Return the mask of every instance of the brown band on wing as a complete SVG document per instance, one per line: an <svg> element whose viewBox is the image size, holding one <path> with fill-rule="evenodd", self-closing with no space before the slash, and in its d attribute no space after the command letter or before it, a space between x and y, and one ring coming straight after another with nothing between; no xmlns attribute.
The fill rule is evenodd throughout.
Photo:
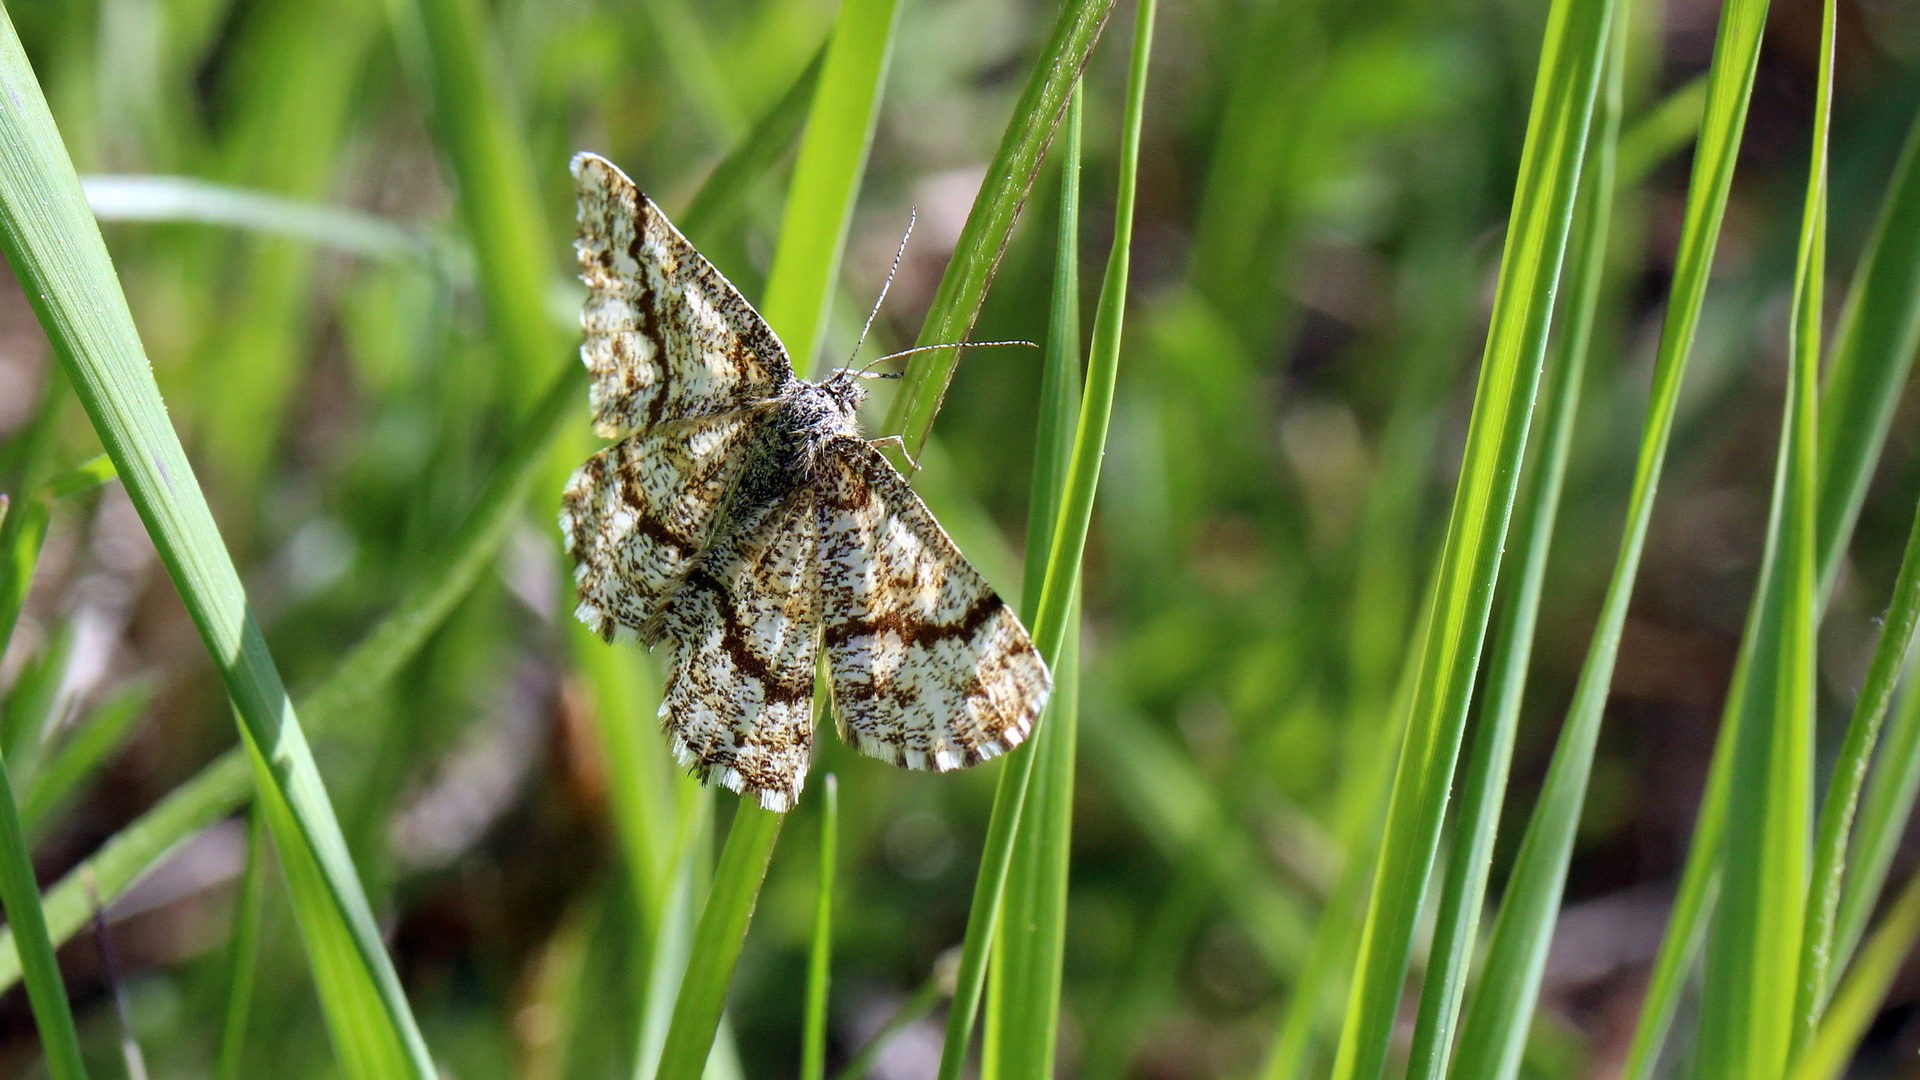
<svg viewBox="0 0 1920 1080"><path fill-rule="evenodd" d="M856 637L891 631L907 646L919 646L953 638L970 636L1006 605L997 594L989 589L954 622L935 622L897 613L867 618L848 618L826 628L825 634L829 644L840 645Z"/></svg>
<svg viewBox="0 0 1920 1080"><path fill-rule="evenodd" d="M732 615L732 597L726 585L704 568L695 568L687 576L683 590L694 591L705 589L716 596L715 609L722 627L721 644L738 671L759 681L766 689L768 701L792 702L812 697L811 677L804 686L788 682L763 659L747 646L745 633Z"/></svg>

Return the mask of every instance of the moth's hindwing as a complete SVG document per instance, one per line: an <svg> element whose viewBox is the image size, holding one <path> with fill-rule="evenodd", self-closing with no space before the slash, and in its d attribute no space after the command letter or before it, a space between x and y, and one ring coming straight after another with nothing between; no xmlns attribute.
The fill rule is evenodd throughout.
<svg viewBox="0 0 1920 1080"><path fill-rule="evenodd" d="M949 770L977 763L1013 748L1026 738L1051 689L1051 675L1014 613L968 562L899 473L866 440L842 436L827 443L819 489L822 620L836 715L843 739L870 755L915 769Z"/></svg>
<svg viewBox="0 0 1920 1080"><path fill-rule="evenodd" d="M657 620L661 607L697 562L712 533L726 494L743 465L759 414L753 409L668 424L632 435L597 453L572 474L563 494L560 524L569 556L573 559L578 598L577 616L609 641L622 630L637 633L650 645L657 636Z"/></svg>
<svg viewBox="0 0 1920 1080"><path fill-rule="evenodd" d="M603 158L583 152L572 160L578 195L578 259L589 295L582 309L582 359L592 378L590 393L595 431L607 439L681 418L727 412L770 397L793 376L783 345L744 298L678 231L665 216L618 168Z"/></svg>
<svg viewBox="0 0 1920 1080"><path fill-rule="evenodd" d="M768 810L787 811L797 802L810 760L813 722L812 705L820 599L817 520L814 490L802 486L778 503L744 520L729 522L664 612L664 636L671 649L669 680L660 713L679 761L742 795L753 795Z"/></svg>

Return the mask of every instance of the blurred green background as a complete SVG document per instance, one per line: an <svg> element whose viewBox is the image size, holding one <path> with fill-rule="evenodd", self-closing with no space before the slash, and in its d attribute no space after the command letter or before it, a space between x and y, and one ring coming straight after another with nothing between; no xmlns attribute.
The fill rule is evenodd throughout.
<svg viewBox="0 0 1920 1080"><path fill-rule="evenodd" d="M1187 0L1161 8L1142 159L1129 338L1087 568L1082 720L1062 1029L1064 1076L1243 1077L1259 1069L1315 918L1394 748L1391 708L1454 481L1546 9L1516 0ZM515 0L471 5L497 65L510 150L532 164L544 221L474 221L445 162L416 9L397 0L36 0L9 8L83 173L188 176L353 210L396 225L359 251L207 223L110 223L107 236L161 384L282 669L297 691L318 681L442 546L507 448L512 427L571 356L561 339L539 370L509 359L477 300L472 246L492 230L536 230L557 318L573 304L569 155L590 148L619 162L671 215L810 63L833 20L828 0ZM553 536L559 478L592 448L583 396L577 420L493 569L392 686L316 743L321 764L420 1021L441 1065L457 1076L613 1076L631 1051L623 872L594 717L608 680L583 673ZM1819 33L1817 5L1780 2L1772 13L1725 234L1623 651L1544 994L1564 1075L1603 1076L1622 1051L1686 844L1760 554L1785 370L1786 321ZM50 882L232 742L222 691L125 497L115 486L61 503L0 673L7 717L47 708L58 726L124 709L132 726L97 776L40 830L35 857ZM1671 261L1717 4L1633 3L1620 209L1509 801L1530 807L1610 569ZM909 346L1052 10L1004 0L910 0L904 8L825 355L847 352L910 212L920 221L875 334L884 349ZM928 979L961 934L997 767L957 776L907 775L822 737L814 771L841 778L841 866L830 1059L841 1062ZM154 1076L205 1076L214 1057L246 825L235 819L187 841L105 915L120 963L111 981L88 933L61 953L88 1047L111 1053L116 981ZM967 352L917 483L971 558L1006 592L1017 588L1040 364L1030 349ZM1834 290L1843 289L1920 96L1920 6L1858 0L1840 5L1832 210ZM776 856L734 987L730 1029L745 1076L793 1076L813 893L816 783ZM1920 475L1913 409L1902 407L1823 637L1823 703L1838 732L1869 654ZM246 1075L328 1077L336 1070L285 899L269 886ZM1057 177L1049 170L1029 204L975 337L1043 337ZM1087 259L1105 253L1128 8L1121 7L1088 71ZM691 238L751 298L767 273L785 163ZM17 289L0 292L0 445L15 446L49 387L46 343ZM1920 981L1901 980L1862 1054L1873 1075L1918 1075ZM38 1045L22 993L0 997L0 1076L35 1076ZM931 1076L938 1012L889 1043L874 1077ZM78 406L56 396L59 462L98 453ZM641 653L617 654L638 701L654 677Z"/></svg>

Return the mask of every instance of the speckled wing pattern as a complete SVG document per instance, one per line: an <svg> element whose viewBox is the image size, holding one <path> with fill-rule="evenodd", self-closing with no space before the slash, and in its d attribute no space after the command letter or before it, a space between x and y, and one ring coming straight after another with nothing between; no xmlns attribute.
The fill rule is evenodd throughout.
<svg viewBox="0 0 1920 1080"><path fill-rule="evenodd" d="M747 409L671 422L629 436L594 455L573 473L563 492L560 523L568 555L573 559L578 599L575 615L606 640L634 632L649 646L659 639L663 606L684 581L706 547L724 497L744 465L757 410Z"/></svg>
<svg viewBox="0 0 1920 1080"><path fill-rule="evenodd" d="M1011 749L1025 739L1051 688L1047 670L1013 613L963 557L906 482L868 442L851 433L857 394L830 417L804 413L829 384L800 384L771 328L614 165L584 153L572 162L579 193L579 258L589 295L581 315L595 431L616 441L575 470L564 491L559 523L575 567L579 617L607 640L628 634L667 647L669 676L660 715L680 762L777 812L791 809L801 793L811 754L815 673L823 642L841 735L863 752L910 768L945 770L971 765Z"/></svg>
<svg viewBox="0 0 1920 1080"><path fill-rule="evenodd" d="M864 753L911 768L944 771L976 764L1013 748L1026 738L1051 689L1050 674L1014 613L970 564L898 472L866 440L842 436L827 443L819 489L821 582L823 633L840 736Z"/></svg>
<svg viewBox="0 0 1920 1080"><path fill-rule="evenodd" d="M802 486L776 505L750 518L730 521L664 614L670 674L660 711L678 761L737 792L755 794L766 809L786 812L797 801L810 760L813 722L812 705L820 604L817 515L815 491Z"/></svg>
<svg viewBox="0 0 1920 1080"><path fill-rule="evenodd" d="M572 160L578 193L578 235L575 246L588 296L582 310L582 358L591 376L590 398L595 432L609 439L675 419L729 412L774 395L792 376L791 364L778 338L731 284L681 234L658 209L612 162L585 152Z"/></svg>

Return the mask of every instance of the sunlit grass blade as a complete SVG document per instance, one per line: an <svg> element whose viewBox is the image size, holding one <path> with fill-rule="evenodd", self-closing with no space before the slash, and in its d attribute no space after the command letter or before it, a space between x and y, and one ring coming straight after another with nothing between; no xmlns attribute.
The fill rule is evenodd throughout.
<svg viewBox="0 0 1920 1080"><path fill-rule="evenodd" d="M735 819L719 858L692 940L692 947L660 1058L656 1080L696 1080L703 1074L717 1032L731 977L785 815L760 808L756 803L743 799L737 802Z"/></svg>
<svg viewBox="0 0 1920 1080"><path fill-rule="evenodd" d="M995 951L983 1032L986 1073L1004 1078L1049 1076L1054 1066L1058 1034L1078 720L1078 632L1076 607L1054 670L1055 687L1033 740L1034 769L1022 828L1017 832ZM1061 163L1061 191L1056 233L1053 291L1039 397L1040 405L1026 539L1028 551L1022 593L1031 619L1045 586L1046 562L1036 554L1045 550L1057 526L1060 499L1071 464L1073 429L1078 410L1081 344L1078 251L1083 108L1080 92L1070 98Z"/></svg>
<svg viewBox="0 0 1920 1080"><path fill-rule="evenodd" d="M1141 0L1136 9L1122 127L1113 239L1098 298L1072 451L1058 501L1057 523L1045 552L1043 586L1033 607L1032 637L1041 655L1059 662L1080 580L1080 569L1110 426L1128 293L1138 162L1156 7L1154 0ZM1030 747L1011 754L1000 775L971 902L958 973L943 1044L938 1080L957 1080L963 1072L985 980L986 968L1001 914L1001 903L1036 756Z"/></svg>
<svg viewBox="0 0 1920 1080"><path fill-rule="evenodd" d="M823 45L799 76L728 156L716 165L685 211L675 219L688 236L730 225L745 205L753 182L767 175L803 130L825 62L827 48Z"/></svg>
<svg viewBox="0 0 1920 1080"><path fill-rule="evenodd" d="M921 346L964 341L969 334L1068 99L1116 0L1066 0L1015 108L981 186L915 344ZM927 437L958 362L959 349L922 352L911 357L887 416L883 430L901 435L908 454L917 454Z"/></svg>
<svg viewBox="0 0 1920 1080"><path fill-rule="evenodd" d="M379 1063L388 1075L433 1076L432 1065L371 911L302 730L179 439L171 426L108 255L34 76L9 21L0 20L0 80L5 80L15 107L0 112L0 239L68 376L114 464L232 698L267 793L285 801L277 845L284 859L311 858L317 871L300 906L310 943L325 935L337 954L311 953L315 974L335 1007L352 1004L354 1016L329 1012L340 1053L352 1061Z"/></svg>
<svg viewBox="0 0 1920 1080"><path fill-rule="evenodd" d="M1822 600L1830 593L1882 447L1920 335L1920 244L1911 225L1920 215L1920 120L1916 120L1889 185L1871 238L1858 262L1836 332L1820 409L1818 563ZM1728 737L1723 732L1693 831L1693 840L1621 1079L1644 1080L1652 1076L1712 910L1727 813ZM1875 769L1864 797L1836 924L1835 955L1844 957L1860 934L1884 880L1886 866L1877 853L1891 851L1889 837L1902 831L1920 772L1911 772L1912 780ZM1730 685L1725 713L1730 716L1743 709L1752 670L1742 659ZM1886 761L1919 730L1902 727L1909 710L1902 704L1888 730ZM1754 606L1767 605L1768 582L1762 578Z"/></svg>
<svg viewBox="0 0 1920 1080"><path fill-rule="evenodd" d="M1562 0L1551 7L1461 477L1448 524L1438 595L1409 715L1333 1075L1340 1080L1375 1080L1384 1069L1416 927L1427 889L1484 640L1523 454L1592 119L1613 4L1587 0Z"/></svg>
<svg viewBox="0 0 1920 1080"><path fill-rule="evenodd" d="M829 774L822 779L823 795L821 803L819 860L814 923L809 953L801 1061L801 1080L824 1080L825 1075L829 988L831 983L834 889L838 851L838 788L836 776Z"/></svg>
<svg viewBox="0 0 1920 1080"><path fill-rule="evenodd" d="M1588 159L1570 245L1565 326L1541 393L1547 420L1524 487L1510 545L1520 556L1502 571L1504 604L1491 657L1482 708L1462 781L1454 832L1410 1055L1409 1080L1435 1080L1448 1075L1456 1024L1476 941L1529 669L1548 559L1551 550L1606 260L1615 180L1615 149L1619 134L1627 18L1614 15L1599 116L1589 131ZM1531 982L1537 975L1547 938L1541 926L1527 926L1517 956L1500 948L1515 941L1496 937L1483 970L1476 1022L1461 1034L1460 1076L1493 1077L1508 1075L1518 1061L1533 1004L1531 985L1504 1001L1492 987ZM1567 821L1577 821L1587 768L1578 767L1569 792L1552 792L1574 809ZM1521 868L1529 868L1524 853L1507 885L1509 906L1540 884L1524 881ZM1559 899L1556 879L1544 923L1547 931ZM1584 732L1571 722L1562 737L1577 744ZM1546 872L1561 876L1563 860ZM1587 725L1587 747L1598 711Z"/></svg>
<svg viewBox="0 0 1920 1080"><path fill-rule="evenodd" d="M550 449L576 420L587 377L579 364L565 363L502 454L499 467L441 553L391 611L298 706L314 729L324 730L376 695L415 654L492 562L515 522L535 481L545 475ZM105 903L117 899L181 841L244 804L251 788L243 752L235 750L221 756L109 840L51 889L44 900L55 942L65 942L85 924L89 912L85 882L94 881ZM0 991L20 978L19 960L6 930L0 928ZM709 183L739 189L760 179L751 169L719 166ZM769 164L779 156L750 141L739 146L727 160L748 159ZM770 139L791 135L763 125L755 129ZM716 197L724 205L733 196Z"/></svg>
<svg viewBox="0 0 1920 1080"><path fill-rule="evenodd" d="M1914 875L1895 900L1828 1005L1811 1040L1787 1074L1788 1080L1835 1080L1842 1076L1862 1036L1879 1013L1888 988L1907 960L1920 933L1920 874Z"/></svg>
<svg viewBox="0 0 1920 1080"><path fill-rule="evenodd" d="M780 336L798 373L814 369L860 182L867 162L899 12L898 0L841 0L790 184L776 252L759 311Z"/></svg>
<svg viewBox="0 0 1920 1080"><path fill-rule="evenodd" d="M460 194L459 207L474 254L481 291L507 376L501 389L510 403L534 392L563 351L563 339L547 317L544 305L547 286L560 254L547 232L534 171L517 121L518 107L505 91L509 85L488 24L491 12L474 0L415 0L426 42L433 86L434 117Z"/></svg>
<svg viewBox="0 0 1920 1080"><path fill-rule="evenodd" d="M233 914L234 929L228 948L228 978L226 1004L215 1062L214 1080L241 1080L248 1027L253 1005L269 854L264 816L256 811L248 817L245 861Z"/></svg>
<svg viewBox="0 0 1920 1080"><path fill-rule="evenodd" d="M1749 616L1752 680L1745 694L1753 707L1733 731L1728 803L1741 811L1728 821L1717 913L1709 928L1696 1067L1701 1077L1732 1080L1779 1075L1811 1031L1814 990L1802 987L1802 942L1807 920L1807 876L1812 837L1812 766L1818 609L1816 443L1825 259L1827 134L1831 87L1832 7L1829 2L1806 195L1795 273L1788 390L1762 579L1769 580L1765 604ZM1767 8L1763 2L1744 12L1727 11L1729 27L1746 26L1756 47ZM1734 52L1716 58L1716 65L1748 59Z"/></svg>
<svg viewBox="0 0 1920 1080"><path fill-rule="evenodd" d="M384 260L433 258L440 252L430 235L371 215L267 192L190 177L155 175L90 175L82 178L82 188L96 217L101 221L194 222L292 238L361 256Z"/></svg>
<svg viewBox="0 0 1920 1080"><path fill-rule="evenodd" d="M805 169L798 168L786 203L786 222L766 290L778 305L767 312L768 324L793 348L785 318L814 335L830 301L879 103L897 12L895 0L842 0L799 154ZM752 799L740 799L694 932L692 950L674 1003L657 1074L660 1080L694 1080L704 1070L720 1021L732 975L783 817ZM797 362L804 363L807 353L794 352Z"/></svg>

